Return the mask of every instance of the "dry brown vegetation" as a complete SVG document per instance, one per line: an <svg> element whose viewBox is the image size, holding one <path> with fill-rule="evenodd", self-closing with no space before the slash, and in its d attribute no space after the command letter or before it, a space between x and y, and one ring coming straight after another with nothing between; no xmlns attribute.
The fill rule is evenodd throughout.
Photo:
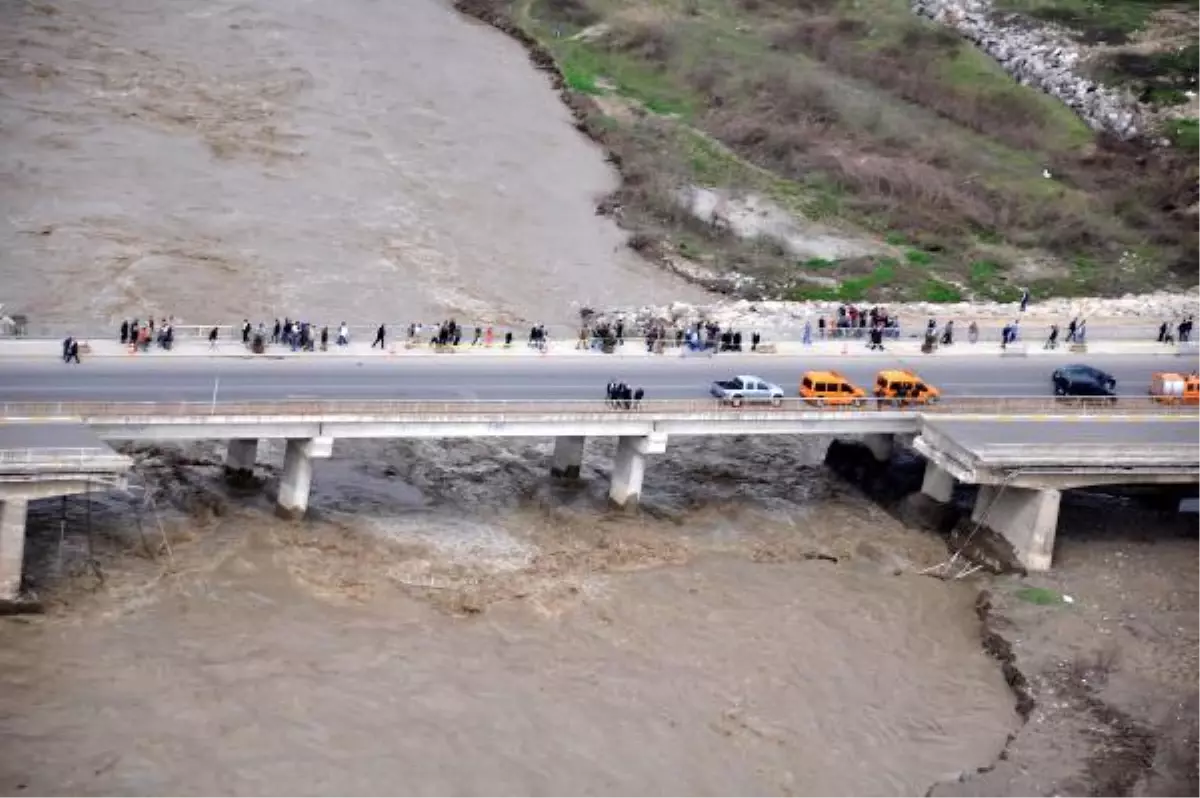
<svg viewBox="0 0 1200 798"><path fill-rule="evenodd" d="M520 5L501 0L474 0L468 5L521 30L561 70L565 97L575 108L581 128L606 146L625 177L623 188L603 205L635 233L635 246L658 255L684 255L716 268L763 274L786 286L806 268L782 247L739 242L682 212L673 198L680 186L695 185L760 192L801 216L850 224L881 241L927 254L912 257L928 269L895 271L894 285L872 285L871 291L912 297L933 279L965 286L977 294L1003 296L1016 286L1004 277L1008 267L1032 261L1058 262L1057 275L1031 281L1034 292L1119 292L1195 280L1197 164L1186 154L1098 138L1058 102L1015 83L956 35L911 15L902 0L852 4L841 0L663 0L649 5L628 0L540 0Z"/></svg>

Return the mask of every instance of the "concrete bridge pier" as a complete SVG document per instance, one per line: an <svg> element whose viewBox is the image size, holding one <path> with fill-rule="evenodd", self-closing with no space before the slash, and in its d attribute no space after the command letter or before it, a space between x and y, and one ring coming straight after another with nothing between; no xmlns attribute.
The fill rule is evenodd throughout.
<svg viewBox="0 0 1200 798"><path fill-rule="evenodd" d="M556 436L551 470L551 475L556 478L575 480L580 477L582 460L586 441L586 436Z"/></svg>
<svg viewBox="0 0 1200 798"><path fill-rule="evenodd" d="M25 546L26 516L28 499L21 497L7 497L0 501L0 600L13 600L18 597L21 585L24 550Z"/></svg>
<svg viewBox="0 0 1200 798"><path fill-rule="evenodd" d="M280 478L276 511L277 516L289 519L297 519L303 517L307 511L312 477L312 459L317 458L329 458L332 453L333 438L312 438L310 439L288 439L286 447L283 473Z"/></svg>
<svg viewBox="0 0 1200 798"><path fill-rule="evenodd" d="M886 462L890 460L894 449L894 440L895 436L891 434L864 434L862 437L862 442L872 453L878 462Z"/></svg>
<svg viewBox="0 0 1200 798"><path fill-rule="evenodd" d="M652 433L647 436L619 436L617 450L614 457L609 496L611 502L619 508L634 509L640 500L645 467L645 455L650 454L661 454L665 452L667 439L666 433Z"/></svg>
<svg viewBox="0 0 1200 798"><path fill-rule="evenodd" d="M1062 492L1054 488L1038 489L996 485L980 485L971 521L983 524L1004 537L1012 546L1019 562L1029 571L1049 571L1051 566Z"/></svg>
<svg viewBox="0 0 1200 798"><path fill-rule="evenodd" d="M232 439L228 442L225 463L225 478L232 484L245 484L251 481L257 458L258 444L258 439L249 438L247 439Z"/></svg>
<svg viewBox="0 0 1200 798"><path fill-rule="evenodd" d="M926 496L945 505L951 501L955 484L955 479L951 474L931 461L927 461L925 468L921 491Z"/></svg>

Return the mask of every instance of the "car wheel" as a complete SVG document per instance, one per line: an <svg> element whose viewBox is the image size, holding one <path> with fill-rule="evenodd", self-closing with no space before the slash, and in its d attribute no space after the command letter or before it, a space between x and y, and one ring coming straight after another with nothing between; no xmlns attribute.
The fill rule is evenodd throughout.
<svg viewBox="0 0 1200 798"><path fill-rule="evenodd" d="M783 401L783 396L771 396L771 405L777 408L781 406Z"/></svg>
<svg viewBox="0 0 1200 798"><path fill-rule="evenodd" d="M1064 387L1060 385L1055 385L1054 392L1056 396L1062 397L1066 396L1066 391Z"/></svg>
<svg viewBox="0 0 1200 798"><path fill-rule="evenodd" d="M735 396L730 398L730 405L735 408L738 408L742 406L743 399L739 396Z"/></svg>

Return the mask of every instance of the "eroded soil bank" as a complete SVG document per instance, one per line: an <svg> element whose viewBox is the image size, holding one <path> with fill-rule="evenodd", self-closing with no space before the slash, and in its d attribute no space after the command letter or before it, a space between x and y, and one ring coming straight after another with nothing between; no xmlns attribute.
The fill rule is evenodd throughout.
<svg viewBox="0 0 1200 798"><path fill-rule="evenodd" d="M828 467L853 483L896 517L941 536L958 559L956 566L935 571L948 576L979 572L991 575L970 581L980 589L976 602L983 648L999 665L1023 723L995 762L930 789L929 795L1191 795L1197 792L1197 627L1198 601L1195 515L1177 513L1178 493L1130 490L1067 493L1064 500L1052 574L1026 574L1006 540L969 520L974 489L959 487L952 505L938 505L917 492L925 463L917 456L901 450L889 464L878 463L865 447L834 441L825 457Z"/></svg>

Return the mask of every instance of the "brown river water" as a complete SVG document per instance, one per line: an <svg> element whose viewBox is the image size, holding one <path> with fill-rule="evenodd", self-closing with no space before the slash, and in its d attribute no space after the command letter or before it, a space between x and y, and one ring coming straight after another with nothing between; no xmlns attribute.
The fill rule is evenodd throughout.
<svg viewBox="0 0 1200 798"><path fill-rule="evenodd" d="M283 456L277 445L259 452L267 489L235 492L221 484L219 445L139 450L139 493L33 504L27 562L29 588L48 603L46 615L0 619L0 792L39 794L917 794L992 764L1021 723L1000 667L981 648L974 579L950 584L918 574L948 556L940 539L901 524L820 466L825 441L785 439L677 440L649 465L642 513L611 513L603 501L611 442L591 441L580 487L548 483L548 441L338 442L333 460L317 463L311 521L292 525L273 518L269 483ZM434 0L195 4L174 0L0 1L0 302L39 321L170 313L187 320L293 313L319 318L482 317L566 322L575 302L606 306L697 299L697 292L630 256L617 229L593 210L616 179L515 44ZM1192 570L1154 572L1174 587L1194 577L1195 541L1160 553ZM1170 679L1195 682L1195 659L1172 661ZM1062 737L1055 757L1033 755L1041 774L1073 748ZM1184 591L1171 610L1194 619L1195 593ZM1094 626L1056 631L1083 649Z"/></svg>
<svg viewBox="0 0 1200 798"><path fill-rule="evenodd" d="M823 447L816 440L734 440L743 457L701 439L681 440L648 473L646 505L638 518L603 510L610 445L600 440L589 448L581 487L554 486L545 479L550 445L543 441L347 443L316 471L311 526L275 521L268 495L229 496L222 488L219 445L146 453L141 474L155 490L158 513L144 512L144 532L158 559L141 558L132 505L116 496L91 504L92 548L107 580L101 592L83 563L85 502L69 502L70 537L60 544L58 501L38 504L30 562L36 588L63 602L49 617L7 629L0 659L9 682L0 699L8 730L3 788L25 783L32 793L166 793L913 794L993 761L1018 723L1003 675L980 646L973 585L950 585L914 573L945 558L945 546L932 536L911 531L840 485L819 464ZM263 447L267 474L282 466L280 446Z"/></svg>
<svg viewBox="0 0 1200 798"><path fill-rule="evenodd" d="M615 187L616 178L598 150L573 130L568 113L516 43L432 0L274 3L170 0L98 0L91 2L0 0L0 238L4 243L0 303L37 321L101 320L150 313L196 322L289 315L325 320L461 319L570 321L575 302L603 307L701 297L698 291L633 256L615 225L594 215L596 202Z"/></svg>

